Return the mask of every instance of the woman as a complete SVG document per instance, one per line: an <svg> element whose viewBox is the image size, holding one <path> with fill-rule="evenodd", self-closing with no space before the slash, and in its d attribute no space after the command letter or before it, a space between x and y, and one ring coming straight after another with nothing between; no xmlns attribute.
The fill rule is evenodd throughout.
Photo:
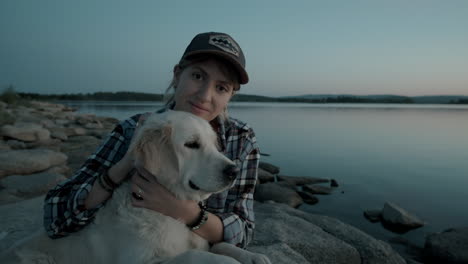
<svg viewBox="0 0 468 264"><path fill-rule="evenodd" d="M210 122L218 137L222 152L235 163L240 171L233 187L225 192L213 195L206 201L206 210L193 201L178 200L163 187L142 172L138 172L132 169L133 161L131 155L127 151L135 130L140 122L144 122L144 115L136 115L120 123L97 150L76 173L72 178L49 191L45 199L44 214L44 225L50 237L57 238L79 230L91 222L95 214L112 195L112 190L127 178L131 177L134 206L153 210L182 221L196 233L211 243L217 243L223 241L245 248L252 238L254 229L253 194L256 182L259 159L259 151L253 130L246 124L227 116L226 109L229 101L241 85L248 83L248 76L245 70L245 58L239 46L228 34L211 32L198 34L187 47L180 61L173 69L174 76L168 91L174 89L174 93L167 99L166 107L162 111L169 109L190 112Z"/></svg>

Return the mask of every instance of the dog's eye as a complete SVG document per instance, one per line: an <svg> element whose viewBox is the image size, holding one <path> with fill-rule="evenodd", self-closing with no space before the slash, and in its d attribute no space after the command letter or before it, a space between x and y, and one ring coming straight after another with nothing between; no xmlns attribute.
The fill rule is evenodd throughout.
<svg viewBox="0 0 468 264"><path fill-rule="evenodd" d="M196 149L200 148L200 144L196 141L191 141L193 142L188 142L184 144L187 147L192 149Z"/></svg>

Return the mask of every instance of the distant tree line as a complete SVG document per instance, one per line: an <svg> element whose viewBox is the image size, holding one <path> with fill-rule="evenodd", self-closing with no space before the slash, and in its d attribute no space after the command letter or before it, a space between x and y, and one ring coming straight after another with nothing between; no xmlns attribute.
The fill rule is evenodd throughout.
<svg viewBox="0 0 468 264"><path fill-rule="evenodd" d="M142 93L136 92L97 92L93 93L61 94L51 94L49 95L33 93L18 93L18 95L25 99L48 100L60 100L64 101L68 100L99 101L162 101L164 96L163 94ZM346 96L330 97L317 99L294 97L283 97L279 98L255 95L237 94L233 96L232 101L241 102L287 102L310 103L403 103L405 104L414 103L412 99L408 97L385 97L376 99L351 96Z"/></svg>
<svg viewBox="0 0 468 264"><path fill-rule="evenodd" d="M468 99L459 99L455 100L451 100L450 103L451 104L468 104Z"/></svg>

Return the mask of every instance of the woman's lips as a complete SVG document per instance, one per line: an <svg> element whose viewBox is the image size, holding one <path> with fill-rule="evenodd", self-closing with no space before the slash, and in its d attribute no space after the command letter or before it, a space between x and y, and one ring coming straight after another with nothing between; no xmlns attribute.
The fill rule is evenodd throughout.
<svg viewBox="0 0 468 264"><path fill-rule="evenodd" d="M191 102L190 103L192 107L192 109L193 109L198 112L209 112L209 110L204 108L198 104Z"/></svg>

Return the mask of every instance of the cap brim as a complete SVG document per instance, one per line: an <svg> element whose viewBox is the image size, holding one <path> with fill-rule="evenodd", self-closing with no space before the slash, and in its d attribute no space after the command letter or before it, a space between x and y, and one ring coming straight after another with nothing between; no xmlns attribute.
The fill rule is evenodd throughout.
<svg viewBox="0 0 468 264"><path fill-rule="evenodd" d="M243 66L236 60L224 52L211 50L200 50L198 51L190 52L184 55L182 59L185 59L194 55L203 54L210 54L218 56L230 62L234 67L237 72L238 72L240 80L239 79L239 84L244 84L248 83L249 79L248 75Z"/></svg>

